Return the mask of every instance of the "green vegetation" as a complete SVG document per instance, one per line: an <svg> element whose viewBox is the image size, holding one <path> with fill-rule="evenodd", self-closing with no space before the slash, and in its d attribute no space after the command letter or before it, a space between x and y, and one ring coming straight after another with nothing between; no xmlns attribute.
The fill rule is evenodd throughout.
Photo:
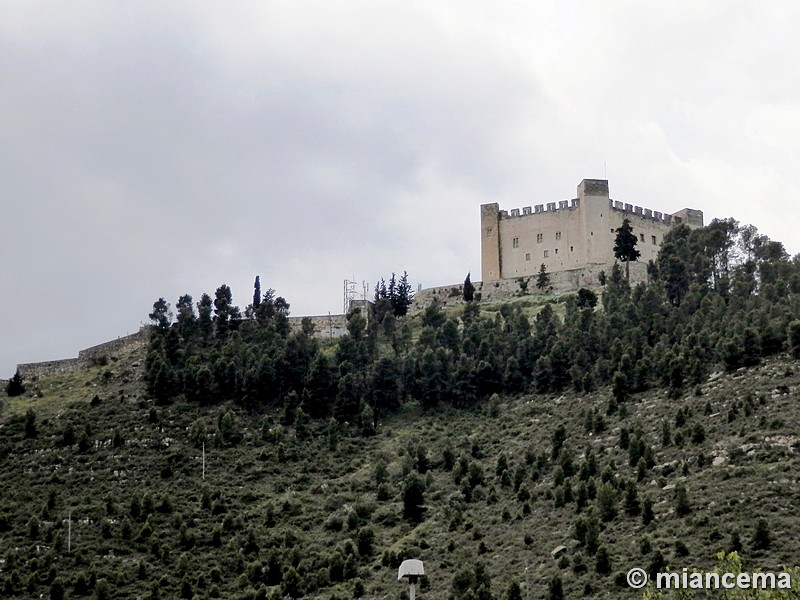
<svg viewBox="0 0 800 600"><path fill-rule="evenodd" d="M347 334L334 344L321 346L308 320L294 330L288 320L289 304L255 279L253 303L240 312L226 284L195 302L188 294L178 298L174 314L166 299L153 304L150 346L79 373L26 382L26 392L9 399L0 428L0 559L0 587L4 597L185 598L307 598L400 597L395 571L404 558L422 558L427 566L419 597L464 599L610 597L642 597L624 582L627 569L714 568L716 552L741 552L748 570L778 570L795 560L800 526L795 517L793 480L799 466L795 431L800 264L753 230L725 220L696 231L678 225L667 237L649 283L632 288L618 265L610 272L600 300L591 292L489 305L473 300L448 312L435 304L410 311L408 276L377 287L374 315L351 311Z"/></svg>

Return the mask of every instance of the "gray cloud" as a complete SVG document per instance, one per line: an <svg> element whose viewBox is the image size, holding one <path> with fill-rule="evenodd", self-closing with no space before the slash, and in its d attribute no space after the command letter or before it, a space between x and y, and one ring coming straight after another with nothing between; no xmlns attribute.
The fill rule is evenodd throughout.
<svg viewBox="0 0 800 600"><path fill-rule="evenodd" d="M572 197L581 178L609 176L612 196L667 211L695 205L712 217L735 216L799 252L794 176L800 119L797 39L798 10L792 3L707 5L606 3L594 10L557 3L510 4L491 9L478 2L393 4L380 2L134 3L4 3L0 27L0 190L3 218L1 275L6 285L0 312L0 377L13 372L14 363L73 355L78 349L135 330L156 298L208 292L227 282L242 307L249 302L255 274L291 301L295 315L339 311L343 278L368 281L407 268L414 282L430 285L461 281L468 270L479 278L478 205L492 200L511 207Z"/></svg>

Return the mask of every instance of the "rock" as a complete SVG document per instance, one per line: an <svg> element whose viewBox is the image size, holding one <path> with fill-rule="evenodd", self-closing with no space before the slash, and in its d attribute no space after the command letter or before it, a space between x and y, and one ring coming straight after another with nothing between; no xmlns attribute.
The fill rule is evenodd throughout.
<svg viewBox="0 0 800 600"><path fill-rule="evenodd" d="M712 466L716 467L723 466L728 463L728 458L724 456L718 456L714 458L712 462Z"/></svg>

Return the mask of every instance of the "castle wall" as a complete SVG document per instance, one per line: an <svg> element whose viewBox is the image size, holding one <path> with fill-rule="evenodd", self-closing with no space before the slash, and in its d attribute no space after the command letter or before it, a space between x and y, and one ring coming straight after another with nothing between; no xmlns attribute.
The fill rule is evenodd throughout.
<svg viewBox="0 0 800 600"><path fill-rule="evenodd" d="M541 265L544 264L548 272L582 267L585 263L579 249L583 246L580 219L577 201L573 200L545 206L541 205L534 208L541 212L533 212L530 207L523 208L521 213L517 210L512 210L510 215L505 211L501 211L499 225L500 236L501 278L532 276L539 273Z"/></svg>
<svg viewBox="0 0 800 600"><path fill-rule="evenodd" d="M90 347L79 352L78 357L81 360L90 361L94 359L98 359L111 353L136 349L146 346L149 340L148 327L142 327L138 332L113 340Z"/></svg>
<svg viewBox="0 0 800 600"><path fill-rule="evenodd" d="M18 364L17 369L22 377L29 381L37 378L73 372L78 370L87 364L86 362L77 358L69 358L60 360Z"/></svg>
<svg viewBox="0 0 800 600"><path fill-rule="evenodd" d="M607 180L582 180L578 188L578 198L517 209L501 210L497 203L481 205L482 277L484 282L537 275L542 264L551 275L561 271L589 268L596 265L608 271L614 262L613 248L617 230L625 218L629 219L634 233L639 239L637 246L641 254L639 261L645 263L656 258L664 237L671 227L682 222L691 227L703 226L703 211L686 208L672 215L609 199Z"/></svg>
<svg viewBox="0 0 800 600"><path fill-rule="evenodd" d="M483 280L492 280L501 278L500 243L500 222L499 205L496 203L481 205L481 253L482 259L481 266Z"/></svg>
<svg viewBox="0 0 800 600"><path fill-rule="evenodd" d="M301 329L303 319L309 318L314 326L314 337L321 339L337 339L343 336L347 331L347 323L346 316L341 314L335 315L320 315L305 317L295 316L288 319L293 331Z"/></svg>
<svg viewBox="0 0 800 600"><path fill-rule="evenodd" d="M29 380L44 377L74 372L92 365L93 362L111 354L140 348L148 344L148 327L142 327L138 332L82 350L78 353L78 357L51 361L18 364L17 368L22 376Z"/></svg>
<svg viewBox="0 0 800 600"><path fill-rule="evenodd" d="M570 269L550 274L550 289L546 292L536 288L537 275L482 282L473 282L476 294L480 294L480 302L504 301L512 298L575 291L581 288L599 289L599 275L602 270L609 276L611 270L605 265L596 264L576 269ZM454 306L463 304L463 284L454 284L420 290L415 296L414 307L423 309L436 300L441 306ZM634 262L630 264L630 274L631 286L647 281L646 263Z"/></svg>

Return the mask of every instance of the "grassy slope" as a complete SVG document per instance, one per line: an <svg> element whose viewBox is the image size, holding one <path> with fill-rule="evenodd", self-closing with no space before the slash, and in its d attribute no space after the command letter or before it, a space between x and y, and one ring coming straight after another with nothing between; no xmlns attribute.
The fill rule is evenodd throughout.
<svg viewBox="0 0 800 600"><path fill-rule="evenodd" d="M201 450L187 438L188 429L200 418L212 432L219 414L231 407L200 408L181 404L157 409L159 422L150 422L151 403L143 398L137 373L143 357L134 353L84 373L41 380L33 386L43 398L8 399L0 427L0 506L10 528L0 533L0 547L17 550L16 568L25 585L34 559L40 573L30 584L30 597L47 591L50 566L69 585L81 571L106 579L118 598L138 597L156 581L164 597L177 597L184 574L200 598L217 588L224 598L247 587L247 564L265 560L271 546L311 578L327 572L330 552L337 547L346 549L360 527L368 525L377 533L373 556L355 559L369 598L397 598L403 589L395 580L397 559L413 556L424 559L429 576L420 598L446 598L454 572L462 565L485 560L497 597L511 579L524 583L527 565L532 597L542 597L548 580L558 571L564 578L566 597L579 597L589 582L593 597L639 597L636 593L614 585L615 574L651 561L640 553L640 540L646 536L674 568L711 566L735 527L740 530L749 567L772 569L796 562L800 525L794 515L798 508L795 416L799 379L796 363L780 358L748 371L714 378L702 387L702 394L671 401L659 390L630 400L626 417L609 416L606 431L587 435L582 414L590 407L603 414L609 394L606 389L587 395L540 396L503 400L491 416L489 408L421 414L415 404L383 422L374 438L343 432L334 451L329 448L326 423L312 424L308 439L297 440L291 428L278 428L278 413L253 416L237 413L237 426L245 436L235 448L207 447L207 478L201 480ZM641 426L656 453L657 465L638 486L639 496L653 498L656 520L645 528L639 518L621 514L604 526L600 539L610 550L613 573L605 578L594 573L594 560L571 542L576 505L553 508L553 469L536 481L527 476L523 485L531 492L529 515L513 490L502 486L494 471L499 454L506 454L511 475L529 452L549 454L553 430L563 422L578 466L587 447L593 447L601 472L613 463L619 476L636 477L619 445L619 428ZM424 522L415 527L401 520L403 475L414 465L406 451L421 442L432 465L425 498L428 511ZM461 518L454 519L459 494L452 474L442 469L442 452L447 445L482 466L486 479L481 500L465 504ZM156 504L168 496L173 510L152 513L150 539L136 541L144 524L129 516L130 499L146 492ZM689 408L683 447L660 445L662 420L672 423L679 407ZM88 422L95 445L87 451L62 446L62 430L69 420L78 429ZM768 551L752 552L748 543L758 517L768 518L774 543ZM374 469L381 459L388 463L390 500L377 501ZM684 518L674 514L674 483L686 484L693 511ZM39 434L35 439L24 439L21 413L32 405L38 410ZM308 598L352 598L352 581L325 587ZM72 555L55 548L66 539L66 515L73 511ZM558 566L549 553L557 544L567 545L569 565ZM743 409L729 422L728 411L751 396L755 410L747 417ZM248 528L254 529L260 550L252 554L243 553ZM187 524L197 540L193 547L180 544L180 525ZM705 426L706 440L698 445L689 441L696 422ZM40 533L32 539L27 523L33 514L43 522ZM571 566L581 554L589 572L575 575ZM112 449L110 441L115 428L123 434L125 445ZM211 545L213 527L223 527L221 547ZM151 540L171 549L167 556L155 557ZM121 540L126 519L132 526L132 541ZM677 541L687 544L688 556L676 556ZM724 467L709 464L716 455L728 456ZM102 523L108 518L110 539L102 537ZM140 562L145 564L144 580L136 579ZM3 576L11 571L13 559L8 554ZM264 424L274 432L263 440ZM215 565L221 580L212 583Z"/></svg>

